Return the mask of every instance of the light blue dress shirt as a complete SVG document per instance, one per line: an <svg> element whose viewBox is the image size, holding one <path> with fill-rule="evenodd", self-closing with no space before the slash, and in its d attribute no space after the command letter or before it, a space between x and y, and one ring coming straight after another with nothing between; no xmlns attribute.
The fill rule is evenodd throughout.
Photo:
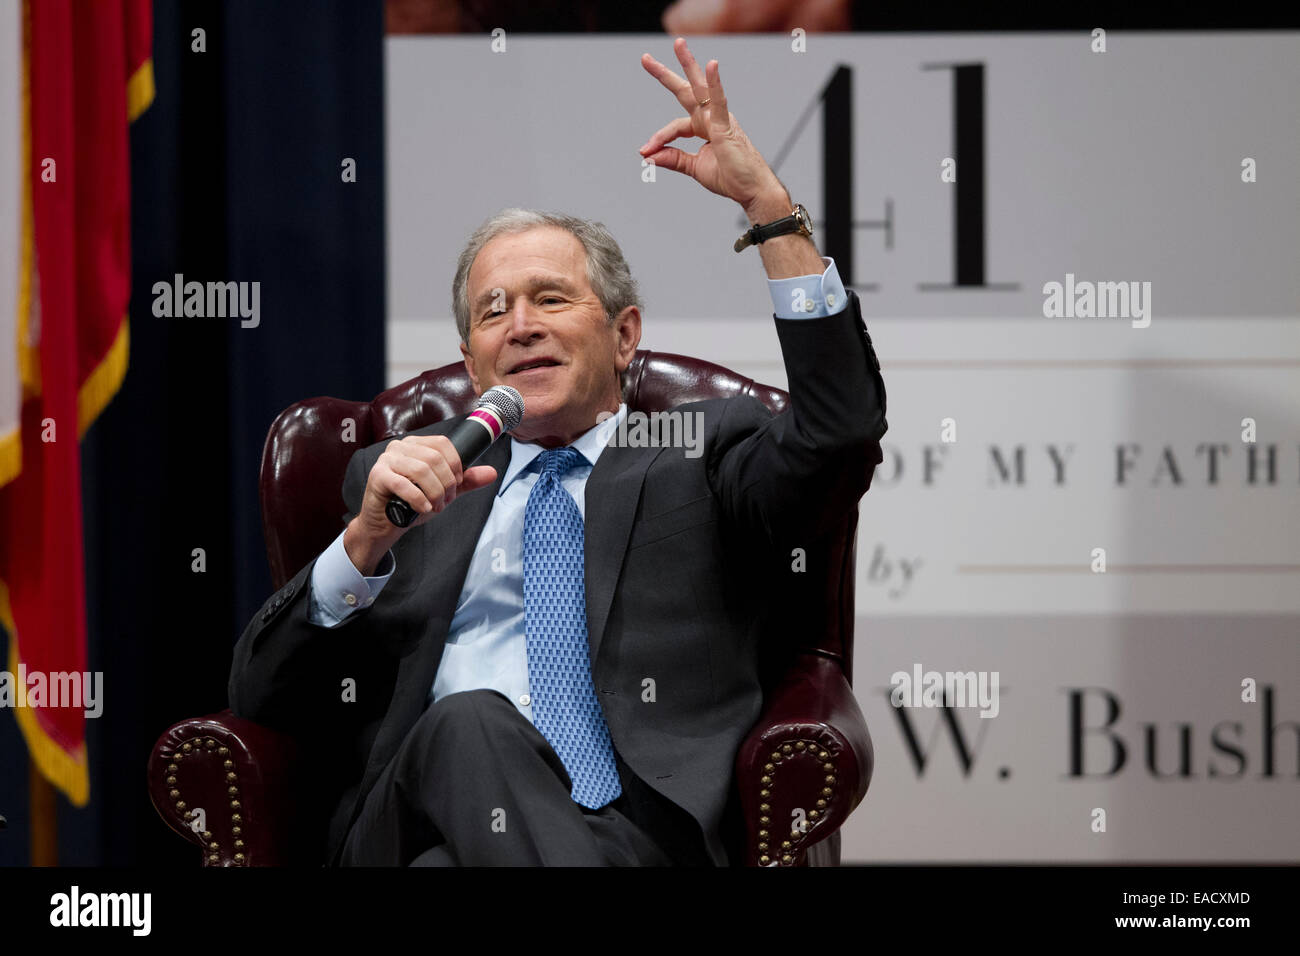
<svg viewBox="0 0 1300 956"><path fill-rule="evenodd" d="M511 458L471 560L429 698L430 702L455 692L483 688L499 690L531 722L533 718L529 692L524 617L522 566L522 533L525 507L538 471L528 468L543 449L540 445L518 441L511 437ZM334 627L349 615L372 604L396 568L391 550L383 559L374 576L363 577L345 553L342 532L317 560L311 577L309 619L318 626ZM776 316L787 319L820 318L845 310L848 299L832 259L823 256L824 273L767 281ZM587 460L562 478L585 520L585 485L595 463L628 411L622 404L617 413L586 432L571 445Z"/></svg>

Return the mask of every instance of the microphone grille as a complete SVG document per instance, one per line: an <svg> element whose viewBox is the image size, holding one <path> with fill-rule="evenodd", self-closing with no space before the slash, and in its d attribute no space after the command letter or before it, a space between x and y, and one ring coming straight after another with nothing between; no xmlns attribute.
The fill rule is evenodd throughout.
<svg viewBox="0 0 1300 956"><path fill-rule="evenodd" d="M509 386L497 385L487 390L479 399L476 408L491 405L503 422L503 433L510 432L521 423L525 412L522 396L517 390Z"/></svg>

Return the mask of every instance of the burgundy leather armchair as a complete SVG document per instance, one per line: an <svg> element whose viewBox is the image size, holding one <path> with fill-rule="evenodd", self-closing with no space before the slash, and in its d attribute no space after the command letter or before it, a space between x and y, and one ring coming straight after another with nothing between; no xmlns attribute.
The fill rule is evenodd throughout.
<svg viewBox="0 0 1300 956"><path fill-rule="evenodd" d="M873 750L866 724L851 690L856 506L826 539L808 549L807 566L790 596L791 616L772 622L774 637L762 663L765 692L762 715L737 752L734 774L744 818L744 844L729 851L748 865L838 865L840 856L840 827L865 796L873 768ZM341 529L340 487L352 451L470 410L476 399L462 363L428 371L363 403L323 397L302 401L278 415L265 440L260 475L262 514L273 586L278 589L329 545ZM292 769L297 747L291 739L226 711L173 724L156 742L147 767L152 803L167 824L201 849L205 866L286 865L307 858L294 827ZM711 363L678 355L640 350L623 378L628 409L650 413L693 401L749 393L777 413L786 407L788 395ZM317 435L339 436L348 418L355 422L355 444L318 440Z"/></svg>

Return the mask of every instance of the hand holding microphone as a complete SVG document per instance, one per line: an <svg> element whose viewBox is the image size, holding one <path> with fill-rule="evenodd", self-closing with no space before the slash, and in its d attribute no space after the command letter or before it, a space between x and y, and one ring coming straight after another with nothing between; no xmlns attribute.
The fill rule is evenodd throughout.
<svg viewBox="0 0 1300 956"><path fill-rule="evenodd" d="M446 435L408 436L390 442L375 463L368 476L361 510L345 531L344 546L353 564L369 577L388 550L408 528L420 526L451 503L458 494L489 485L497 479L496 470L490 466L469 467L497 439L519 425L524 415L522 396L510 386L496 386L485 392L470 415Z"/></svg>
<svg viewBox="0 0 1300 956"><path fill-rule="evenodd" d="M490 389L481 396L474 410L446 436L454 448L460 463L468 467L500 437L517 427L524 415L523 399L518 391L508 386L499 386ZM417 518L409 503L401 497L393 496L386 507L386 514L393 525L404 528L408 526Z"/></svg>

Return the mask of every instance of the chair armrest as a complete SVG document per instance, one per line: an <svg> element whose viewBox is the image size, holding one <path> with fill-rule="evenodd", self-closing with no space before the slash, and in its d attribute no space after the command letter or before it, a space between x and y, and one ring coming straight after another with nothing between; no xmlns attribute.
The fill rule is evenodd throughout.
<svg viewBox="0 0 1300 956"><path fill-rule="evenodd" d="M155 744L148 763L148 787L152 802L164 821L183 837L202 848L204 866L281 866L292 861L293 799L290 772L297 750L291 738L236 716L229 710L206 716L181 721L164 732Z"/></svg>
<svg viewBox="0 0 1300 956"><path fill-rule="evenodd" d="M756 726L737 751L736 774L744 817L747 865L802 865L811 847L833 836L866 794L874 763L873 747L864 718L837 659L815 654L803 654L771 694Z"/></svg>

